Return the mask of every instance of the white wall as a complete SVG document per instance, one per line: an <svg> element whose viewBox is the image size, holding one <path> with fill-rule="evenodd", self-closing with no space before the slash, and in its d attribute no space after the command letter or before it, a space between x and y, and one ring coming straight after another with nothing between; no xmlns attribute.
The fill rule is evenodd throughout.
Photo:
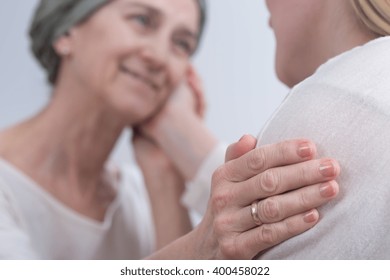
<svg viewBox="0 0 390 280"><path fill-rule="evenodd" d="M274 74L273 60L274 54L274 39L271 31L268 26L268 15L263 0L209 0L209 17L205 37L200 51L195 58L195 63L204 80L207 95L208 107L207 124L217 135L223 141L232 142L237 140L244 133L257 134L261 127L269 117L287 93L287 89L278 82ZM0 1L0 129L13 124L37 112L47 101L49 94L49 90L46 85L44 74L30 54L27 31L33 9L38 1L12 0L14 1ZM123 160L127 158L125 137L121 142L115 156Z"/></svg>

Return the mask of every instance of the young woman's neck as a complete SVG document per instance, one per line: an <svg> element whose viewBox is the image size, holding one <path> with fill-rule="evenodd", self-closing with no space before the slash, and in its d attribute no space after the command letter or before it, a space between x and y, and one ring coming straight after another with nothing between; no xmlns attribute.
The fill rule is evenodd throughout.
<svg viewBox="0 0 390 280"><path fill-rule="evenodd" d="M329 59L341 54L354 48L363 45L378 37L367 28L363 24L358 18L349 1L344 1L334 0L327 2L326 14L324 14L323 23L321 26L321 33L322 35L319 40L319 46L320 64L324 63Z"/></svg>
<svg viewBox="0 0 390 280"><path fill-rule="evenodd" d="M358 46L361 46L378 37L377 35L373 33L361 23L352 7L348 1L333 0L325 1L322 9L322 13L318 21L317 29L315 34L310 42L310 51L303 54L300 63L296 64L297 69L292 69L290 79L283 81L290 87L292 87L313 74L317 68L332 58L337 56Z"/></svg>
<svg viewBox="0 0 390 280"><path fill-rule="evenodd" d="M328 10L330 22L328 24L328 28L327 32L329 37L328 43L331 43L328 47L330 52L329 55L332 56L338 55L355 47L363 45L379 36L371 32L359 19L349 1L332 0L337 4L334 5Z"/></svg>

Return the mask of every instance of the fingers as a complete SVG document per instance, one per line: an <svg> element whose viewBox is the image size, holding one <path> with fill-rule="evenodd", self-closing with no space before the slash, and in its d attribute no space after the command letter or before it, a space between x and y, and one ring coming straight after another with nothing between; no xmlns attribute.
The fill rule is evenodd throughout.
<svg viewBox="0 0 390 280"><path fill-rule="evenodd" d="M334 179L340 174L340 167L336 161L331 159L321 159L319 160L312 160L296 164L274 168L268 170L244 182L239 183L232 191L232 195L237 197L237 205L246 206L252 203L255 198L260 199L284 193L301 187L329 181Z"/></svg>
<svg viewBox="0 0 390 280"><path fill-rule="evenodd" d="M220 245L221 255L234 258L252 258L262 251L311 228L318 222L319 216L315 209L335 197L339 191L339 185L333 180L340 174L340 167L334 159L325 159L313 160L316 153L316 147L311 141L303 139L292 140L270 145L254 148L255 144L253 137L245 137L238 142L230 146L226 153L226 163L213 174L212 192L209 205L214 216L214 222L213 227ZM253 202L259 200L251 207Z"/></svg>
<svg viewBox="0 0 390 280"><path fill-rule="evenodd" d="M312 209L317 208L328 202L335 197L336 197L339 191L339 186L336 181L331 181L325 183L317 184L302 188L298 190L279 195L262 200L257 203L257 214L262 224L266 224L279 222L289 217L309 211ZM239 221L235 230L240 231L245 231L257 226L254 221L251 214L251 206L240 209L235 215L235 219Z"/></svg>
<svg viewBox="0 0 390 280"><path fill-rule="evenodd" d="M199 117L203 118L205 114L206 108L206 102L202 82L194 67L191 65L188 70L187 75L187 81L194 95L196 103L196 111Z"/></svg>
<svg viewBox="0 0 390 280"><path fill-rule="evenodd" d="M225 162L238 158L242 156L256 147L257 141L253 136L249 135L244 135L239 141L235 143L230 145L227 149L225 158Z"/></svg>
<svg viewBox="0 0 390 280"><path fill-rule="evenodd" d="M314 226L319 220L319 212L315 209L308 212L290 217L280 222L269 224L265 224L243 233L242 235L238 237L237 246L241 246L241 251L243 247L248 255L244 257L253 258L259 253L284 241L308 230Z"/></svg>
<svg viewBox="0 0 390 280"><path fill-rule="evenodd" d="M313 158L316 152L316 148L314 144L308 140L291 140L283 142L264 146L252 150L241 157L226 163L219 171L224 173L224 178L230 181L235 182L244 181L266 170L274 167L288 165L305 161Z"/></svg>

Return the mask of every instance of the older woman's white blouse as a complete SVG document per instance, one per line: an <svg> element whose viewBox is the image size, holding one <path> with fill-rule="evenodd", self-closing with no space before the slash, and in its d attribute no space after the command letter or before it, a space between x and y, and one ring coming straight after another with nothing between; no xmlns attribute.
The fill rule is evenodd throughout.
<svg viewBox="0 0 390 280"><path fill-rule="evenodd" d="M136 168L132 167L124 167L120 169L121 179L117 182L118 193L116 198L109 207L103 222L96 221L81 215L62 204L16 168L0 158L0 259L140 259L150 254L154 247L154 230L148 197Z"/></svg>

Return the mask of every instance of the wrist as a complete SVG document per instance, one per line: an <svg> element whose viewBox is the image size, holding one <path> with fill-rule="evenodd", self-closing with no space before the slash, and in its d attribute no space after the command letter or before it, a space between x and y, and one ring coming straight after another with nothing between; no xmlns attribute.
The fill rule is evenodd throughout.
<svg viewBox="0 0 390 280"><path fill-rule="evenodd" d="M184 109L173 106L169 106L164 109L157 118L148 124L148 132L150 136L172 161L175 166L185 180L192 180L195 176L202 163L218 144L217 140L201 119L194 113L190 113Z"/></svg>
<svg viewBox="0 0 390 280"><path fill-rule="evenodd" d="M207 218L204 218L200 224L191 232L191 246L192 258L196 260L207 260L216 259L216 250L217 242L210 230L212 228L209 223L206 222Z"/></svg>
<svg viewBox="0 0 390 280"><path fill-rule="evenodd" d="M174 123L179 122L181 118L191 113L182 110L182 109L175 106L165 106L158 114L147 122L141 125L142 131L149 137L151 137L156 143L160 142L158 140L167 133L170 133L170 127L175 127L178 125Z"/></svg>

